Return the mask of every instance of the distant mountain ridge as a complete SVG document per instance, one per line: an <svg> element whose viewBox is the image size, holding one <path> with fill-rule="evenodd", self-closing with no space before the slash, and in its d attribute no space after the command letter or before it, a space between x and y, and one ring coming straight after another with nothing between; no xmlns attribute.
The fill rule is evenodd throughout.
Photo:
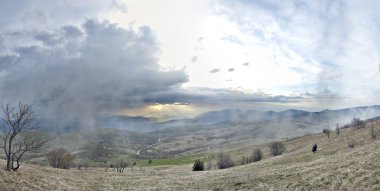
<svg viewBox="0 0 380 191"><path fill-rule="evenodd" d="M380 116L380 105L375 105L373 106L365 106L349 108L334 110L324 110L317 112L310 112L302 110L291 109L279 112L271 111L262 112L254 110L248 110L244 111L237 109L229 109L225 110L208 112L200 115L196 119L204 122L209 121L213 121L214 123L226 121L245 122L253 122L259 120L280 120L292 118L293 119L300 119L309 120L309 122L318 122L335 120L340 119L340 123L348 122L354 117L358 117L364 119Z"/></svg>
<svg viewBox="0 0 380 191"><path fill-rule="evenodd" d="M152 119L143 117L117 116L99 118L96 123L97 127L118 128L141 132L145 132L156 131L161 129L186 126L206 126L225 123L252 123L266 121L298 121L307 124L316 124L314 123L323 124L332 127L337 123L341 124L349 123L353 117L357 117L364 119L380 116L380 105L376 105L372 106L365 106L333 110L328 110L328 109L317 112L310 112L302 110L292 109L277 112L273 111L239 110L241 109L229 109L218 111L212 111L204 113L194 118L186 119L171 120L163 122L157 122Z"/></svg>

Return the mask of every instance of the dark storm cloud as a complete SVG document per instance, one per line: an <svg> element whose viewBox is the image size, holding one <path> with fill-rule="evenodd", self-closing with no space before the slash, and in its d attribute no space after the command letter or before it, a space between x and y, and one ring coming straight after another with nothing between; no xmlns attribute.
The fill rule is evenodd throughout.
<svg viewBox="0 0 380 191"><path fill-rule="evenodd" d="M44 32L40 33L35 36L35 39L40 41L44 44L48 46L56 45L56 44L60 43L61 39L60 40L59 36L54 35Z"/></svg>
<svg viewBox="0 0 380 191"><path fill-rule="evenodd" d="M8 56L4 56L0 57L0 71L7 69L14 61L15 63L16 58L13 56L12 56L6 55Z"/></svg>
<svg viewBox="0 0 380 191"><path fill-rule="evenodd" d="M77 38L83 35L83 34L77 27L71 26L63 26L62 28L64 32L64 35L68 38Z"/></svg>
<svg viewBox="0 0 380 191"><path fill-rule="evenodd" d="M6 71L6 75L0 76L0 90L1 102L17 102L21 100L33 104L43 117L55 119L63 124L67 121L79 120L83 121L82 126L92 126L94 117L99 113L127 107L137 107L143 105L146 100L145 96L153 95L157 92L168 91L174 91L183 83L188 81L187 75L181 71L161 71L157 57L159 49L155 36L149 27L142 27L137 31L123 29L112 23L89 20L80 27L72 26L66 26L50 31L43 31L31 34L31 41L43 42L41 45L25 46L21 44L14 48L12 54L0 57L0 70Z"/></svg>

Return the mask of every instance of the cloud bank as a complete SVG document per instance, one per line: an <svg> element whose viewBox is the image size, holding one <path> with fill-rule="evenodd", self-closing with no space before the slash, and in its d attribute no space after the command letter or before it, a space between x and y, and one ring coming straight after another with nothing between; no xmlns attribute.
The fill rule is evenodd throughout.
<svg viewBox="0 0 380 191"><path fill-rule="evenodd" d="M94 20L88 20L79 27L67 25L50 31L16 31L2 34L8 39L18 39L22 37L26 43L13 44L13 48L10 53L0 57L0 74L0 96L3 102L11 102L24 101L33 104L40 114L44 117L61 120L63 125L68 121L80 121L88 124L79 124L83 126L93 126L94 118L100 113L105 113L114 111L120 108L141 106L146 98L158 92L163 92L178 89L181 84L188 81L187 75L182 71L163 71L158 64L159 46L152 30L148 27L142 27L135 31L131 29L124 29L106 21L101 22Z"/></svg>
<svg viewBox="0 0 380 191"><path fill-rule="evenodd" d="M188 4L173 4L174 15L192 15L188 17L168 17L165 9L155 12L149 2L136 2L128 4L116 0L110 1L97 0L76 2L61 0L45 2L35 0L25 1L15 1L5 0L0 7L0 80L0 103L21 101L31 103L42 117L54 121L57 127L72 125L91 127L98 116L111 115L120 110L128 108L137 108L151 105L185 103L194 106L205 107L209 109L245 107L255 110L257 105L268 103L269 110L288 107L320 109L337 107L347 107L355 105L367 105L376 103L380 77L378 71L380 18L375 9L379 4L375 2L358 3L353 1L328 1L310 2L288 1L284 2L262 1L193 1L191 12ZM161 6L171 5L172 1L165 1ZM144 20L134 22L135 17Z"/></svg>

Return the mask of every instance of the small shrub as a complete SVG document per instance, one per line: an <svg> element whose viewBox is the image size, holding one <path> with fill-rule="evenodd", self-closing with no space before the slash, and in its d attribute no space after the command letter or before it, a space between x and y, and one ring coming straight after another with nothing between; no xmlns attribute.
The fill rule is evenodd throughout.
<svg viewBox="0 0 380 191"><path fill-rule="evenodd" d="M224 169L229 168L235 166L234 162L230 156L231 155L221 153L218 160L217 165L219 169Z"/></svg>
<svg viewBox="0 0 380 191"><path fill-rule="evenodd" d="M350 140L348 144L349 148L354 148L356 144L357 143L353 140L351 140L351 142Z"/></svg>
<svg viewBox="0 0 380 191"><path fill-rule="evenodd" d="M203 171L204 169L204 162L203 162L198 159L199 160L196 160L193 166L193 171Z"/></svg>
<svg viewBox="0 0 380 191"><path fill-rule="evenodd" d="M261 160L263 156L263 154L261 150L259 149L255 149L253 153L252 152L251 160L252 162L256 162Z"/></svg>
<svg viewBox="0 0 380 191"><path fill-rule="evenodd" d="M151 158L148 162L150 165L152 162Z"/></svg>
<svg viewBox="0 0 380 191"><path fill-rule="evenodd" d="M270 149L270 150L273 156L277 156L282 154L285 150L285 147L283 143L279 142L273 142L269 145Z"/></svg>

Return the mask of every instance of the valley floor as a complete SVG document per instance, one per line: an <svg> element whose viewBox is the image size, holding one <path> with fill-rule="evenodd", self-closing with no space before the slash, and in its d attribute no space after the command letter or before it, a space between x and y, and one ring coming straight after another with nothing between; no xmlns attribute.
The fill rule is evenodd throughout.
<svg viewBox="0 0 380 191"><path fill-rule="evenodd" d="M288 150L282 156L270 157L265 145L261 145L264 153L264 159L258 162L222 170L215 170L199 172L191 172L192 165L166 166L128 169L122 174L111 172L106 173L103 169L73 170L63 170L35 165L25 164L20 168L19 172L7 172L0 169L0 190L89 190L93 191L98 190L380 190L380 140L370 140L368 133L368 128L358 130L344 129L339 136L332 133L329 138L322 134L313 135L291 140L283 141ZM315 155L311 151L311 147L314 143L318 144L319 150ZM354 141L357 145L353 148L349 148L348 143ZM4 161L0 161L0 165L4 165Z"/></svg>

